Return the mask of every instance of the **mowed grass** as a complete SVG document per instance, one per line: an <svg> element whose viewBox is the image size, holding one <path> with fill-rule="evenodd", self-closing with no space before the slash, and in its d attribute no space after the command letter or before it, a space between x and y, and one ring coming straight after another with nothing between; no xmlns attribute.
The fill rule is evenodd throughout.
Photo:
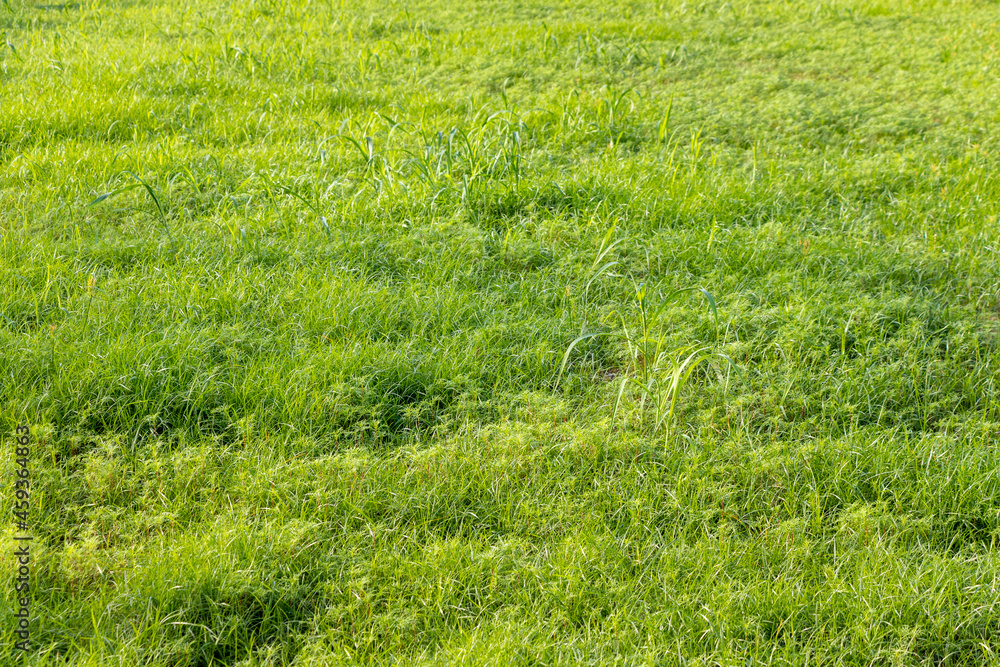
<svg viewBox="0 0 1000 667"><path fill-rule="evenodd" d="M1000 360L999 9L994 2L439 2L89 2L41 5L11 0L0 7L0 466L4 486L0 663L41 665L670 664L973 665L1000 662L1000 374ZM640 294L651 302L690 286L713 295L719 317L695 291L663 310L654 333L666 351L693 346L722 354L699 366L684 386L669 428L657 428L658 412L625 377L648 377L647 360L621 336L587 337L559 369L569 343L590 332L642 333ZM25 656L14 650L14 428L32 426L33 648Z"/></svg>

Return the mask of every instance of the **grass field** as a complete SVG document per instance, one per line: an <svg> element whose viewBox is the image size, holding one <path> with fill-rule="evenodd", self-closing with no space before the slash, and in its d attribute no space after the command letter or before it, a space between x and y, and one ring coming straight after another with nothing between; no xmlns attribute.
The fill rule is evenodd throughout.
<svg viewBox="0 0 1000 667"><path fill-rule="evenodd" d="M375 2L114 0L45 5L5 0L0 8L0 505L0 664L48 665L588 664L593 665L1000 665L1000 183L1000 5L984 1L718 2ZM31 647L15 650L15 428L31 426Z"/></svg>

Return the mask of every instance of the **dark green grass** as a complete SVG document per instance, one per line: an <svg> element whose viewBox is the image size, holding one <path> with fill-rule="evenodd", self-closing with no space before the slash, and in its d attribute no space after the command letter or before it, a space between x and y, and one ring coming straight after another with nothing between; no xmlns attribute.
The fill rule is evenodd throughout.
<svg viewBox="0 0 1000 667"><path fill-rule="evenodd" d="M33 638L30 655L14 652L13 519L4 524L0 662L35 664L689 664L972 665L998 661L1000 358L997 5L989 2L677 3L87 3L41 6L13 0L0 6L0 411L2 479L14 480L14 427L32 425ZM685 387L668 436L633 393L613 415L619 381L643 363L611 336L579 344L558 387L555 383L566 347L582 333L641 329L634 298L640 283L655 297L696 285L715 295L719 320L693 296L666 310L665 346L708 345L740 366L702 365ZM594 263L606 239L616 243L604 273Z"/></svg>

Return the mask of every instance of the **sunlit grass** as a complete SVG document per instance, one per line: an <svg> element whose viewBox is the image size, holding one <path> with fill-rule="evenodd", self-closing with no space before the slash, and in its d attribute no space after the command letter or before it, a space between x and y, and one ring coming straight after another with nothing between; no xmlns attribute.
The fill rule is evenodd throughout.
<svg viewBox="0 0 1000 667"><path fill-rule="evenodd" d="M998 300L997 9L987 2L679 3L377 3L247 2L26 4L0 2L0 355L0 475L12 480L14 427L33 426L34 647L24 664L161 665L392 664L988 664L998 659L997 585L1000 304ZM0 663L13 662L14 584L2 588ZM685 350L718 354L677 374ZM13 549L1 548L0 569L14 577Z"/></svg>

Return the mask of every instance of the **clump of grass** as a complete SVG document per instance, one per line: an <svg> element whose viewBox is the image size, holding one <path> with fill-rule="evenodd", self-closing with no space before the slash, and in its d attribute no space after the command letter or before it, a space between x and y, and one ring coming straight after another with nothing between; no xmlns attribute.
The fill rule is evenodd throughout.
<svg viewBox="0 0 1000 667"><path fill-rule="evenodd" d="M718 310L714 297L702 287L690 287L673 290L662 296L657 296L655 290L645 283L631 279L634 295L629 307L616 314L621 326L609 331L584 332L572 340L563 354L556 381L558 388L574 350L581 343L601 336L625 343L626 360L616 374L618 383L612 416L615 420L620 409L625 413L636 412L641 420L646 410L651 410L653 417L648 432L655 437L662 429L668 441L680 396L695 371L701 366L713 362L725 362L730 368L737 368L731 357L712 346L672 343L670 322L666 310L686 294L697 293L704 297L718 326ZM613 227L603 239L584 289L584 301L594 281L617 265L617 260L604 262L608 255L623 239L610 244Z"/></svg>
<svg viewBox="0 0 1000 667"><path fill-rule="evenodd" d="M148 182L131 171L126 170L120 173L130 176L135 182L130 184L119 187L104 193L100 195L87 204L88 208L108 199L127 192L140 188L144 190L154 204L157 212L157 216L167 235L169 240L173 243L173 239L169 224L160 201L151 185Z"/></svg>

